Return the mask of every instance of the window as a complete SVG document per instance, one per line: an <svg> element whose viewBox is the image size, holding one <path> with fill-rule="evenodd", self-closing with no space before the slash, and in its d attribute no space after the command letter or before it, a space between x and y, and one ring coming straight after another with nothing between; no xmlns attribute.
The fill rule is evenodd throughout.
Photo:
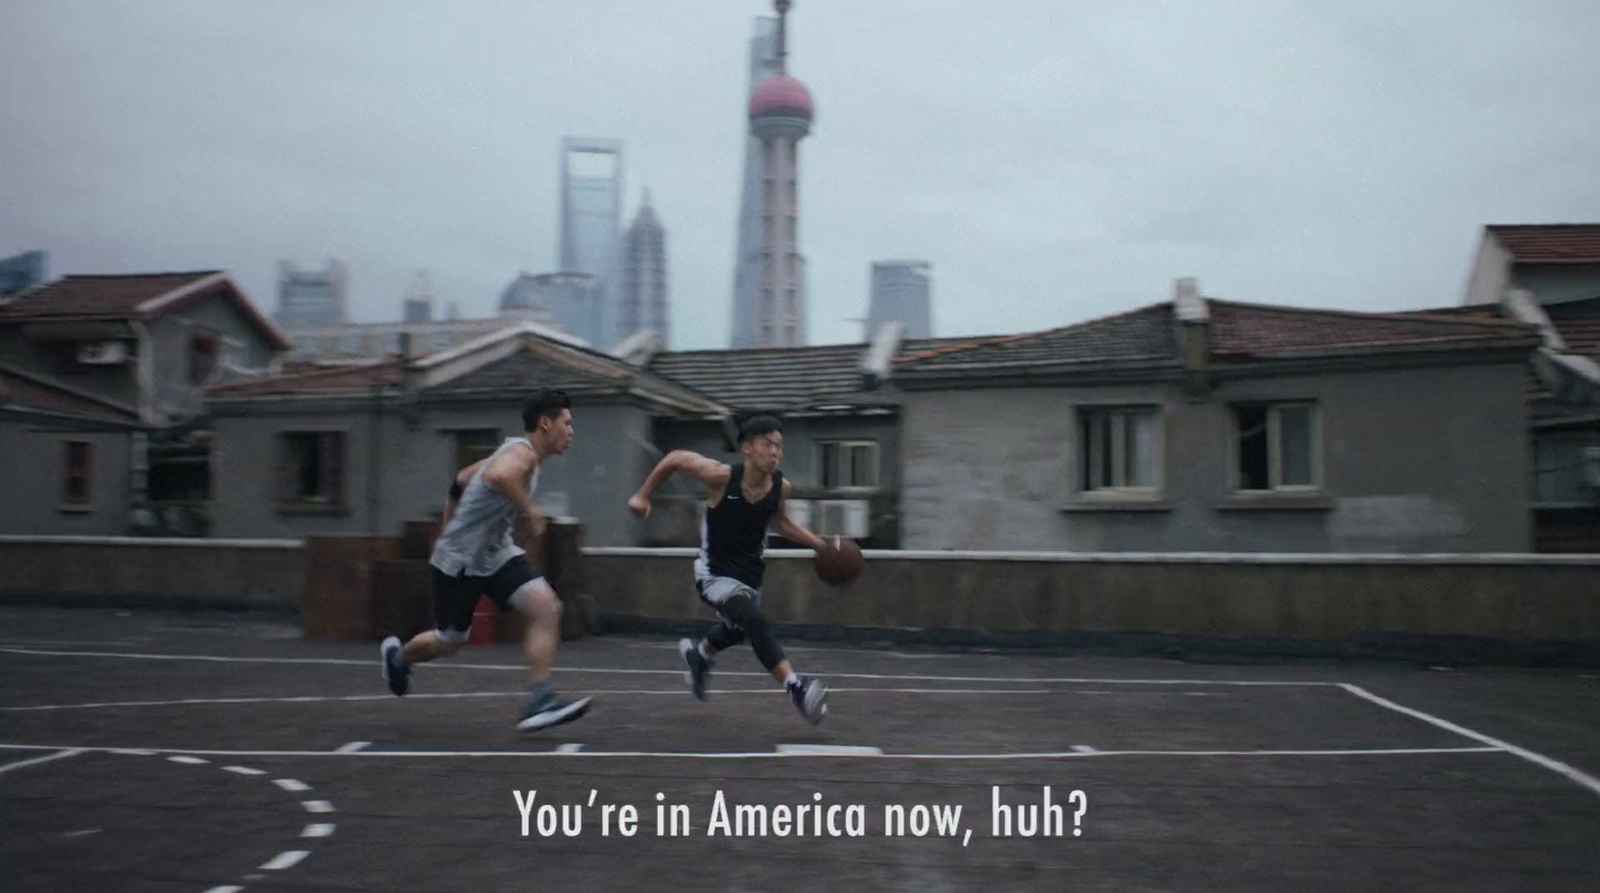
<svg viewBox="0 0 1600 893"><path fill-rule="evenodd" d="M454 472L488 457L502 444L499 429L471 429L454 432L455 442L454 464L450 471Z"/></svg>
<svg viewBox="0 0 1600 893"><path fill-rule="evenodd" d="M865 490L877 489L878 481L878 455L877 444L872 441L842 441L826 441L819 444L821 452L821 480L823 488L830 490L858 489Z"/></svg>
<svg viewBox="0 0 1600 893"><path fill-rule="evenodd" d="M65 450L63 500L67 506L87 506L91 504L92 486L92 446L89 442L75 441L65 442Z"/></svg>
<svg viewBox="0 0 1600 893"><path fill-rule="evenodd" d="M1159 441L1159 410L1147 407L1096 407L1080 410L1080 455L1079 486L1082 491L1119 490L1154 490L1161 486L1161 451Z"/></svg>
<svg viewBox="0 0 1600 893"><path fill-rule="evenodd" d="M1580 431L1538 431L1533 436L1533 495L1535 505L1545 507L1567 507L1588 506L1600 503L1600 443L1592 433Z"/></svg>
<svg viewBox="0 0 1600 893"><path fill-rule="evenodd" d="M1240 404L1234 407L1237 464L1235 485L1238 490L1273 490L1314 487L1318 485L1319 451L1317 447L1317 420L1314 406L1310 404L1263 404Z"/></svg>
<svg viewBox="0 0 1600 893"><path fill-rule="evenodd" d="M796 302L796 293L794 289L785 289L785 295L784 312L787 319L796 320L798 316Z"/></svg>
<svg viewBox="0 0 1600 893"><path fill-rule="evenodd" d="M294 432L282 435L282 486L280 496L284 503L300 505L344 506L345 436L343 432Z"/></svg>
<svg viewBox="0 0 1600 893"><path fill-rule="evenodd" d="M189 382L194 385L199 385L208 381L217 365L219 346L218 338L213 334L207 333L193 333L189 339L188 366Z"/></svg>

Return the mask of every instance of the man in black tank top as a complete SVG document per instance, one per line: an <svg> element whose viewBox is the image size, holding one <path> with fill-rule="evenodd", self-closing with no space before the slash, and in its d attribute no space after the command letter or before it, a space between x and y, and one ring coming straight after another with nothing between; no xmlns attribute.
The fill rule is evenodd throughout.
<svg viewBox="0 0 1600 893"><path fill-rule="evenodd" d="M711 490L702 523L701 549L695 563L695 580L701 599L714 608L721 619L698 643L685 638L678 644L688 667L694 697L704 700L706 681L716 653L748 640L760 661L789 692L802 715L815 725L826 713L826 690L820 679L796 675L759 606L765 567L763 557L768 526L785 539L818 549L828 548L826 542L788 517L782 508L793 488L778 469L783 453L783 437L780 422L764 415L746 422L739 433L744 462L731 466L689 451L674 451L662 459L627 505L639 518L649 517L651 495L674 473L683 471L701 480Z"/></svg>

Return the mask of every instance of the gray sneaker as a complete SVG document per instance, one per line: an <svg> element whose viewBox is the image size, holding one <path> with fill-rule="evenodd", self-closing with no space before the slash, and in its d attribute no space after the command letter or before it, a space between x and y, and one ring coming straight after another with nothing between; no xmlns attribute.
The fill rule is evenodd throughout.
<svg viewBox="0 0 1600 893"><path fill-rule="evenodd" d="M409 669L402 657L403 645L397 637L391 636L382 641L380 653L381 657L382 674L392 693L397 696L404 696L409 690Z"/></svg>
<svg viewBox="0 0 1600 893"><path fill-rule="evenodd" d="M799 680L799 684L790 688L790 693L798 710L813 725L819 724L827 712L826 687L820 679L801 676Z"/></svg>
<svg viewBox="0 0 1600 893"><path fill-rule="evenodd" d="M694 697L698 700L706 701L706 685L712 663L701 654L697 643L683 637L679 642L679 648L687 666L686 676Z"/></svg>

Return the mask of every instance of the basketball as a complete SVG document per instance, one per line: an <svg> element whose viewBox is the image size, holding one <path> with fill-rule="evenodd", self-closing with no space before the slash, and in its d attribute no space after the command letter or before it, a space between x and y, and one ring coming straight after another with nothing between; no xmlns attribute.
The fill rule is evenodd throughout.
<svg viewBox="0 0 1600 893"><path fill-rule="evenodd" d="M864 569L865 562L861 551L854 541L836 536L827 541L829 547L817 551L814 560L815 569L819 578L830 585L842 585L856 579Z"/></svg>

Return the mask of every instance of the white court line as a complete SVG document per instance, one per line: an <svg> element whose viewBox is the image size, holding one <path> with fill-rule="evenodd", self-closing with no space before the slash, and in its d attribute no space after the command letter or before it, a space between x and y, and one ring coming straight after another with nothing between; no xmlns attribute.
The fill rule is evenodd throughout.
<svg viewBox="0 0 1600 893"><path fill-rule="evenodd" d="M580 743L564 743L555 748L555 752L564 754L577 753L581 751L584 745Z"/></svg>
<svg viewBox="0 0 1600 893"><path fill-rule="evenodd" d="M811 754L818 755L855 755L878 756L883 754L882 749L875 747L865 746L826 745L818 744L778 744L775 749L777 753Z"/></svg>
<svg viewBox="0 0 1600 893"><path fill-rule="evenodd" d="M674 758L715 760L738 759L776 759L820 757L940 761L990 761L1120 757L1331 757L1499 753L1503 748L1486 746L1451 748L1231 750L1114 750L995 753L781 753L773 751L745 752L589 751L450 751L446 750L384 751L367 750L354 753L328 751L167 749L159 752L238 757L331 757L351 759L374 758L486 758L499 757L522 758ZM0 743L0 749L41 750L61 749L59 745L35 745ZM310 812L333 811L328 801L306 801L302 804ZM107 748L86 747L78 749L87 752L111 750Z"/></svg>
<svg viewBox="0 0 1600 893"><path fill-rule="evenodd" d="M286 791L293 792L302 792L312 789L309 785L292 778L283 778L274 780L275 785Z"/></svg>
<svg viewBox="0 0 1600 893"><path fill-rule="evenodd" d="M353 753L364 749L369 746L372 742L364 741L352 741L338 748L338 751L342 753Z"/></svg>
<svg viewBox="0 0 1600 893"><path fill-rule="evenodd" d="M65 748L56 753L41 757L23 760L3 765L0 765L0 773L6 772L32 765L36 765L52 761L71 757L83 753L85 749L73 748Z"/></svg>
<svg viewBox="0 0 1600 893"><path fill-rule="evenodd" d="M228 885L226 886L220 886L212 888L204 893L242 893L243 887L235 885Z"/></svg>
<svg viewBox="0 0 1600 893"><path fill-rule="evenodd" d="M261 870L282 870L292 867L310 855L310 851L286 851L278 855L258 868Z"/></svg>
<svg viewBox="0 0 1600 893"><path fill-rule="evenodd" d="M1071 749L1075 752L1082 753L1097 753L1096 749L1091 746L1082 744L1073 745Z"/></svg>
<svg viewBox="0 0 1600 893"><path fill-rule="evenodd" d="M226 771L247 776L258 776L268 774L263 770L240 766L227 766L222 768Z"/></svg>
<svg viewBox="0 0 1600 893"><path fill-rule="evenodd" d="M180 699L157 701L98 702L0 707L0 712L44 712L48 711L209 705L244 705L274 703L304 703L390 701L396 700L392 694L337 696L292 696ZM943 695L1041 695L1086 693L1063 689L1043 689L874 687L830 687L830 693L889 693ZM593 696L665 696L680 697L686 692L685 688L665 689L567 689L569 694ZM526 697L526 690L497 692L420 693L408 694L407 699L438 699ZM712 691L716 695L777 695L788 694L783 688L773 686L759 689L721 689ZM366 747L371 742L351 742Z"/></svg>
<svg viewBox="0 0 1600 893"><path fill-rule="evenodd" d="M1540 754L1475 731L1424 712L1407 707L1373 694L1358 686L1341 682L1340 687L1358 697L1383 707L1491 746L1499 750L1512 754L1563 776L1596 794L1600 794L1600 780L1571 766Z"/></svg>
<svg viewBox="0 0 1600 893"><path fill-rule="evenodd" d="M334 812L334 808L328 801L322 800L310 800L308 801L302 801L302 805L306 812L320 814Z"/></svg>
<svg viewBox="0 0 1600 893"><path fill-rule="evenodd" d="M210 761L193 756L179 755L177 756L171 756L167 757L168 761L176 763L194 765L205 764Z"/></svg>
<svg viewBox="0 0 1600 893"><path fill-rule="evenodd" d="M1158 679L1078 677L1022 677L849 673L823 673L824 678L985 683L1084 684L1176 686L1181 685L1249 687L1337 687L1339 683L1318 681L1276 680ZM34 649L0 648L0 653L49 656L114 658L120 659L347 666L372 667L376 661L326 658L285 658L78 651L53 651ZM555 669L558 674L592 673L597 674L683 676L683 669L642 669L562 666ZM431 662L425 665L431 670L477 670L527 672L524 664L511 665ZM771 674L751 671L720 671L719 676L768 678Z"/></svg>
<svg viewBox="0 0 1600 893"><path fill-rule="evenodd" d="M310 824L304 827L301 837L305 838L321 838L331 836L336 828L335 824L318 823L320 824Z"/></svg>

